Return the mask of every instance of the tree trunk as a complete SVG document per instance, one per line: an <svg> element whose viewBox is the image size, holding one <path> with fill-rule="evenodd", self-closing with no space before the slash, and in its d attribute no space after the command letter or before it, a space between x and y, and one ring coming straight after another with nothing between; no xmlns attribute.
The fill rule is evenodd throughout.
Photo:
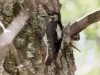
<svg viewBox="0 0 100 75"><path fill-rule="evenodd" d="M18 56L20 63L21 66L22 64L23 73L20 74L23 75L74 75L76 68L74 61L74 57L72 47L69 45L64 44L63 47L64 48L60 50L58 54L57 60L50 65L52 66L46 67L43 61L43 56L41 59L41 52L45 52L45 48L44 43L42 39L43 36L45 31L45 27L48 22L48 17L47 12L51 10L59 11L60 9L61 3L60 5L59 0L24 0L4 0L6 1L2 0L0 2L0 21L2 21L4 23L5 27L10 24L13 19L20 11L24 9L28 11L29 15L29 18L24 27L16 37L13 42L17 50ZM5 68L1 70L0 73L2 73L2 75L20 75L19 71L20 71L17 66L16 59L15 59L13 51L9 49L9 51L6 56L4 62L5 63L2 63L1 67ZM2 32L1 30L0 32Z"/></svg>

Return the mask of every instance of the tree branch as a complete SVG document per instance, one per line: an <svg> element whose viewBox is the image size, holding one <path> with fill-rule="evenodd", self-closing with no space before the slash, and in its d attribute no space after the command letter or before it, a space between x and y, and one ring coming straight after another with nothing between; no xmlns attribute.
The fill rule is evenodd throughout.
<svg viewBox="0 0 100 75"><path fill-rule="evenodd" d="M70 36L72 36L80 32L87 27L93 23L94 23L100 20L100 9L97 10L84 16L78 20L70 26Z"/></svg>
<svg viewBox="0 0 100 75"><path fill-rule="evenodd" d="M8 24L10 25L5 29L5 28L1 22L0 23L1 28L2 27L4 32L0 35L0 62L1 62L5 55L8 49L8 46L7 45L11 43L12 43L13 40L19 32L25 25L26 22L28 18L28 15L24 12L20 12L20 14L14 18L12 22L10 23L12 24Z"/></svg>
<svg viewBox="0 0 100 75"><path fill-rule="evenodd" d="M0 25L3 29L4 31L0 36L0 45L1 47L1 43L6 43L3 45L6 45L12 42L15 37L19 32L25 25L26 22L28 18L27 14L26 14L23 12L22 12L17 16L15 17L11 23L12 24L8 24L10 25L5 29L2 23L0 23ZM10 36L9 37L9 35L10 35Z"/></svg>

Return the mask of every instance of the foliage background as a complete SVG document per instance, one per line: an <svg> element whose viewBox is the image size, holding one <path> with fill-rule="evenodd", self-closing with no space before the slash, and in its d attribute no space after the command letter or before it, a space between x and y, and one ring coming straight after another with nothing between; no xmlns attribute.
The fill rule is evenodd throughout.
<svg viewBox="0 0 100 75"><path fill-rule="evenodd" d="M96 22L98 23L95 23L90 26L80 33L80 41L76 42L78 41L74 42L74 43L77 48L81 50L81 52L79 52L76 50L74 50L75 58L75 60L77 68L76 75L99 75L100 73L100 22ZM85 1L79 0L60 0L60 1L62 4L61 13L62 17L62 21L63 25L67 25L68 22L72 23L71 24L73 23L80 18L85 15L91 12L100 8L100 0L83 0Z"/></svg>

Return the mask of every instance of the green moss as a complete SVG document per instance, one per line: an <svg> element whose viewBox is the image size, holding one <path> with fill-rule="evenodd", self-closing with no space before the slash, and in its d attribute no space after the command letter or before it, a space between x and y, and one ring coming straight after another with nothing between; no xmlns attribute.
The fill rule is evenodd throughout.
<svg viewBox="0 0 100 75"><path fill-rule="evenodd" d="M21 9L21 7L19 3L15 3L13 11L15 17L20 11Z"/></svg>
<svg viewBox="0 0 100 75"><path fill-rule="evenodd" d="M2 11L5 15L10 16L14 15L13 14L13 3L7 3L3 5L3 11Z"/></svg>
<svg viewBox="0 0 100 75"><path fill-rule="evenodd" d="M4 65L3 66L6 71L7 72L11 75L19 75L19 73L17 67L16 61L14 56L11 50L10 49L6 56L4 61Z"/></svg>

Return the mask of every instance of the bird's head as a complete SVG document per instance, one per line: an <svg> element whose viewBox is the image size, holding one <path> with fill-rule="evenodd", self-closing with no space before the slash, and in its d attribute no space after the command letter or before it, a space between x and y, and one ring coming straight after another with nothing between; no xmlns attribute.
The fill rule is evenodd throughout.
<svg viewBox="0 0 100 75"><path fill-rule="evenodd" d="M54 11L50 11L49 13L48 11L48 16L50 20L54 21L58 21L62 18L60 18L60 14L59 13Z"/></svg>

